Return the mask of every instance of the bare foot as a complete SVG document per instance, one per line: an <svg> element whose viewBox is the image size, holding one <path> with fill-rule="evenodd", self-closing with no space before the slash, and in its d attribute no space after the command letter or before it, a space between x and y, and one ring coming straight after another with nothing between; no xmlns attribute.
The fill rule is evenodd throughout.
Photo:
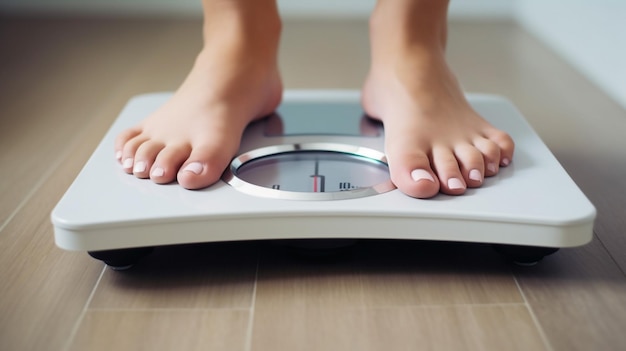
<svg viewBox="0 0 626 351"><path fill-rule="evenodd" d="M452 195L464 194L467 188L481 187L485 178L497 174L500 167L508 165L513 158L514 144L509 135L493 127L473 110L465 98L458 82L446 63L444 55L445 35L445 7L443 11L443 22L431 20L442 17L441 8L420 9L417 13L412 8L398 12L397 2L391 10L383 4L377 7L371 21L372 65L363 89L362 104L367 114L381 120L385 128L385 145L392 181L401 191L410 196L420 198L429 198L441 192ZM427 15L428 20L408 17ZM409 7L421 2L415 0Z"/></svg>
<svg viewBox="0 0 626 351"><path fill-rule="evenodd" d="M190 189L197 189L209 186L217 181L238 149L243 131L252 120L268 115L279 105L282 95L282 85L277 66L277 49L280 32L280 21L276 12L264 17L251 6L240 8L236 5L221 5L216 9L209 9L205 2L204 46L187 78L169 101L138 125L124 131L117 138L115 144L116 155L124 170L140 178L148 178L157 183L167 183L177 180L181 186ZM266 7L259 11L273 9Z"/></svg>

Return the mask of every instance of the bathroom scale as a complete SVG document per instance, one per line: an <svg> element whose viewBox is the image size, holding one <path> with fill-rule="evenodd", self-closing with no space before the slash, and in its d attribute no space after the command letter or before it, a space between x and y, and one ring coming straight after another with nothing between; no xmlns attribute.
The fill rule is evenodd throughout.
<svg viewBox="0 0 626 351"><path fill-rule="evenodd" d="M438 195L429 199L410 198L397 190L390 180L384 152L384 130L381 124L365 116L360 104L360 92L348 90L291 90L285 92L283 102L274 114L253 123L245 130L239 152L216 184L202 190L187 190L175 183L161 185L125 173L114 156L114 138L124 129L135 125L167 100L172 93L156 93L137 96L130 100L51 214L56 244L63 249L85 251L115 268L128 267L154 247L179 244L231 241L262 240L339 243L361 239L395 239L490 243L499 251L521 263L532 263L561 248L584 245L592 239L595 209L513 104L504 98L494 95L468 94L467 98L473 107L494 126L509 133L516 142L515 154L510 166L500 168L498 175L485 178L482 188L469 189L461 196Z"/></svg>

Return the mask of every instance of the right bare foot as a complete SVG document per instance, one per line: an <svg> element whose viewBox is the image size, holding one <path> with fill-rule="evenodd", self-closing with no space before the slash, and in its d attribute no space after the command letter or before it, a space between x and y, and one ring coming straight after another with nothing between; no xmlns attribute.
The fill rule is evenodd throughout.
<svg viewBox="0 0 626 351"><path fill-rule="evenodd" d="M178 179L180 185L188 189L197 189L209 186L218 180L239 147L243 131L250 122L269 114L279 105L282 95L282 83L278 72L277 52L281 26L275 5L262 4L262 0L242 4L236 2L205 1L204 47L186 79L170 100L139 124L120 133L115 142L115 153L124 170L140 178L148 178L159 184L168 183Z"/></svg>

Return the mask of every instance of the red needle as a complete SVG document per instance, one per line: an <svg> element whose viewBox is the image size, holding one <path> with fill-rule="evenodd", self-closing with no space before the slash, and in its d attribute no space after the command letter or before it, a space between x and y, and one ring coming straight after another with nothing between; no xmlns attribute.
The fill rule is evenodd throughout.
<svg viewBox="0 0 626 351"><path fill-rule="evenodd" d="M314 180L313 187L313 192L318 192L318 178L317 176L313 176L313 182Z"/></svg>

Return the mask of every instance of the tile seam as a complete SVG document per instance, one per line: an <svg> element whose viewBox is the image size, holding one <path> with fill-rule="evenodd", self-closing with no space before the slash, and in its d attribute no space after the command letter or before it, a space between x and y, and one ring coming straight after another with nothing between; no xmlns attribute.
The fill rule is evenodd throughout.
<svg viewBox="0 0 626 351"><path fill-rule="evenodd" d="M74 325L63 349L65 351L70 350L75 338L88 310L96 291L99 286L102 279L108 266L104 265L98 278L81 312Z"/></svg>
<svg viewBox="0 0 626 351"><path fill-rule="evenodd" d="M548 338L539 321L526 297L524 292L516 276L514 274L513 277L514 281L522 297L527 310L534 324L536 329L539 333L541 339L547 351L554 351L554 349L548 339Z"/></svg>

